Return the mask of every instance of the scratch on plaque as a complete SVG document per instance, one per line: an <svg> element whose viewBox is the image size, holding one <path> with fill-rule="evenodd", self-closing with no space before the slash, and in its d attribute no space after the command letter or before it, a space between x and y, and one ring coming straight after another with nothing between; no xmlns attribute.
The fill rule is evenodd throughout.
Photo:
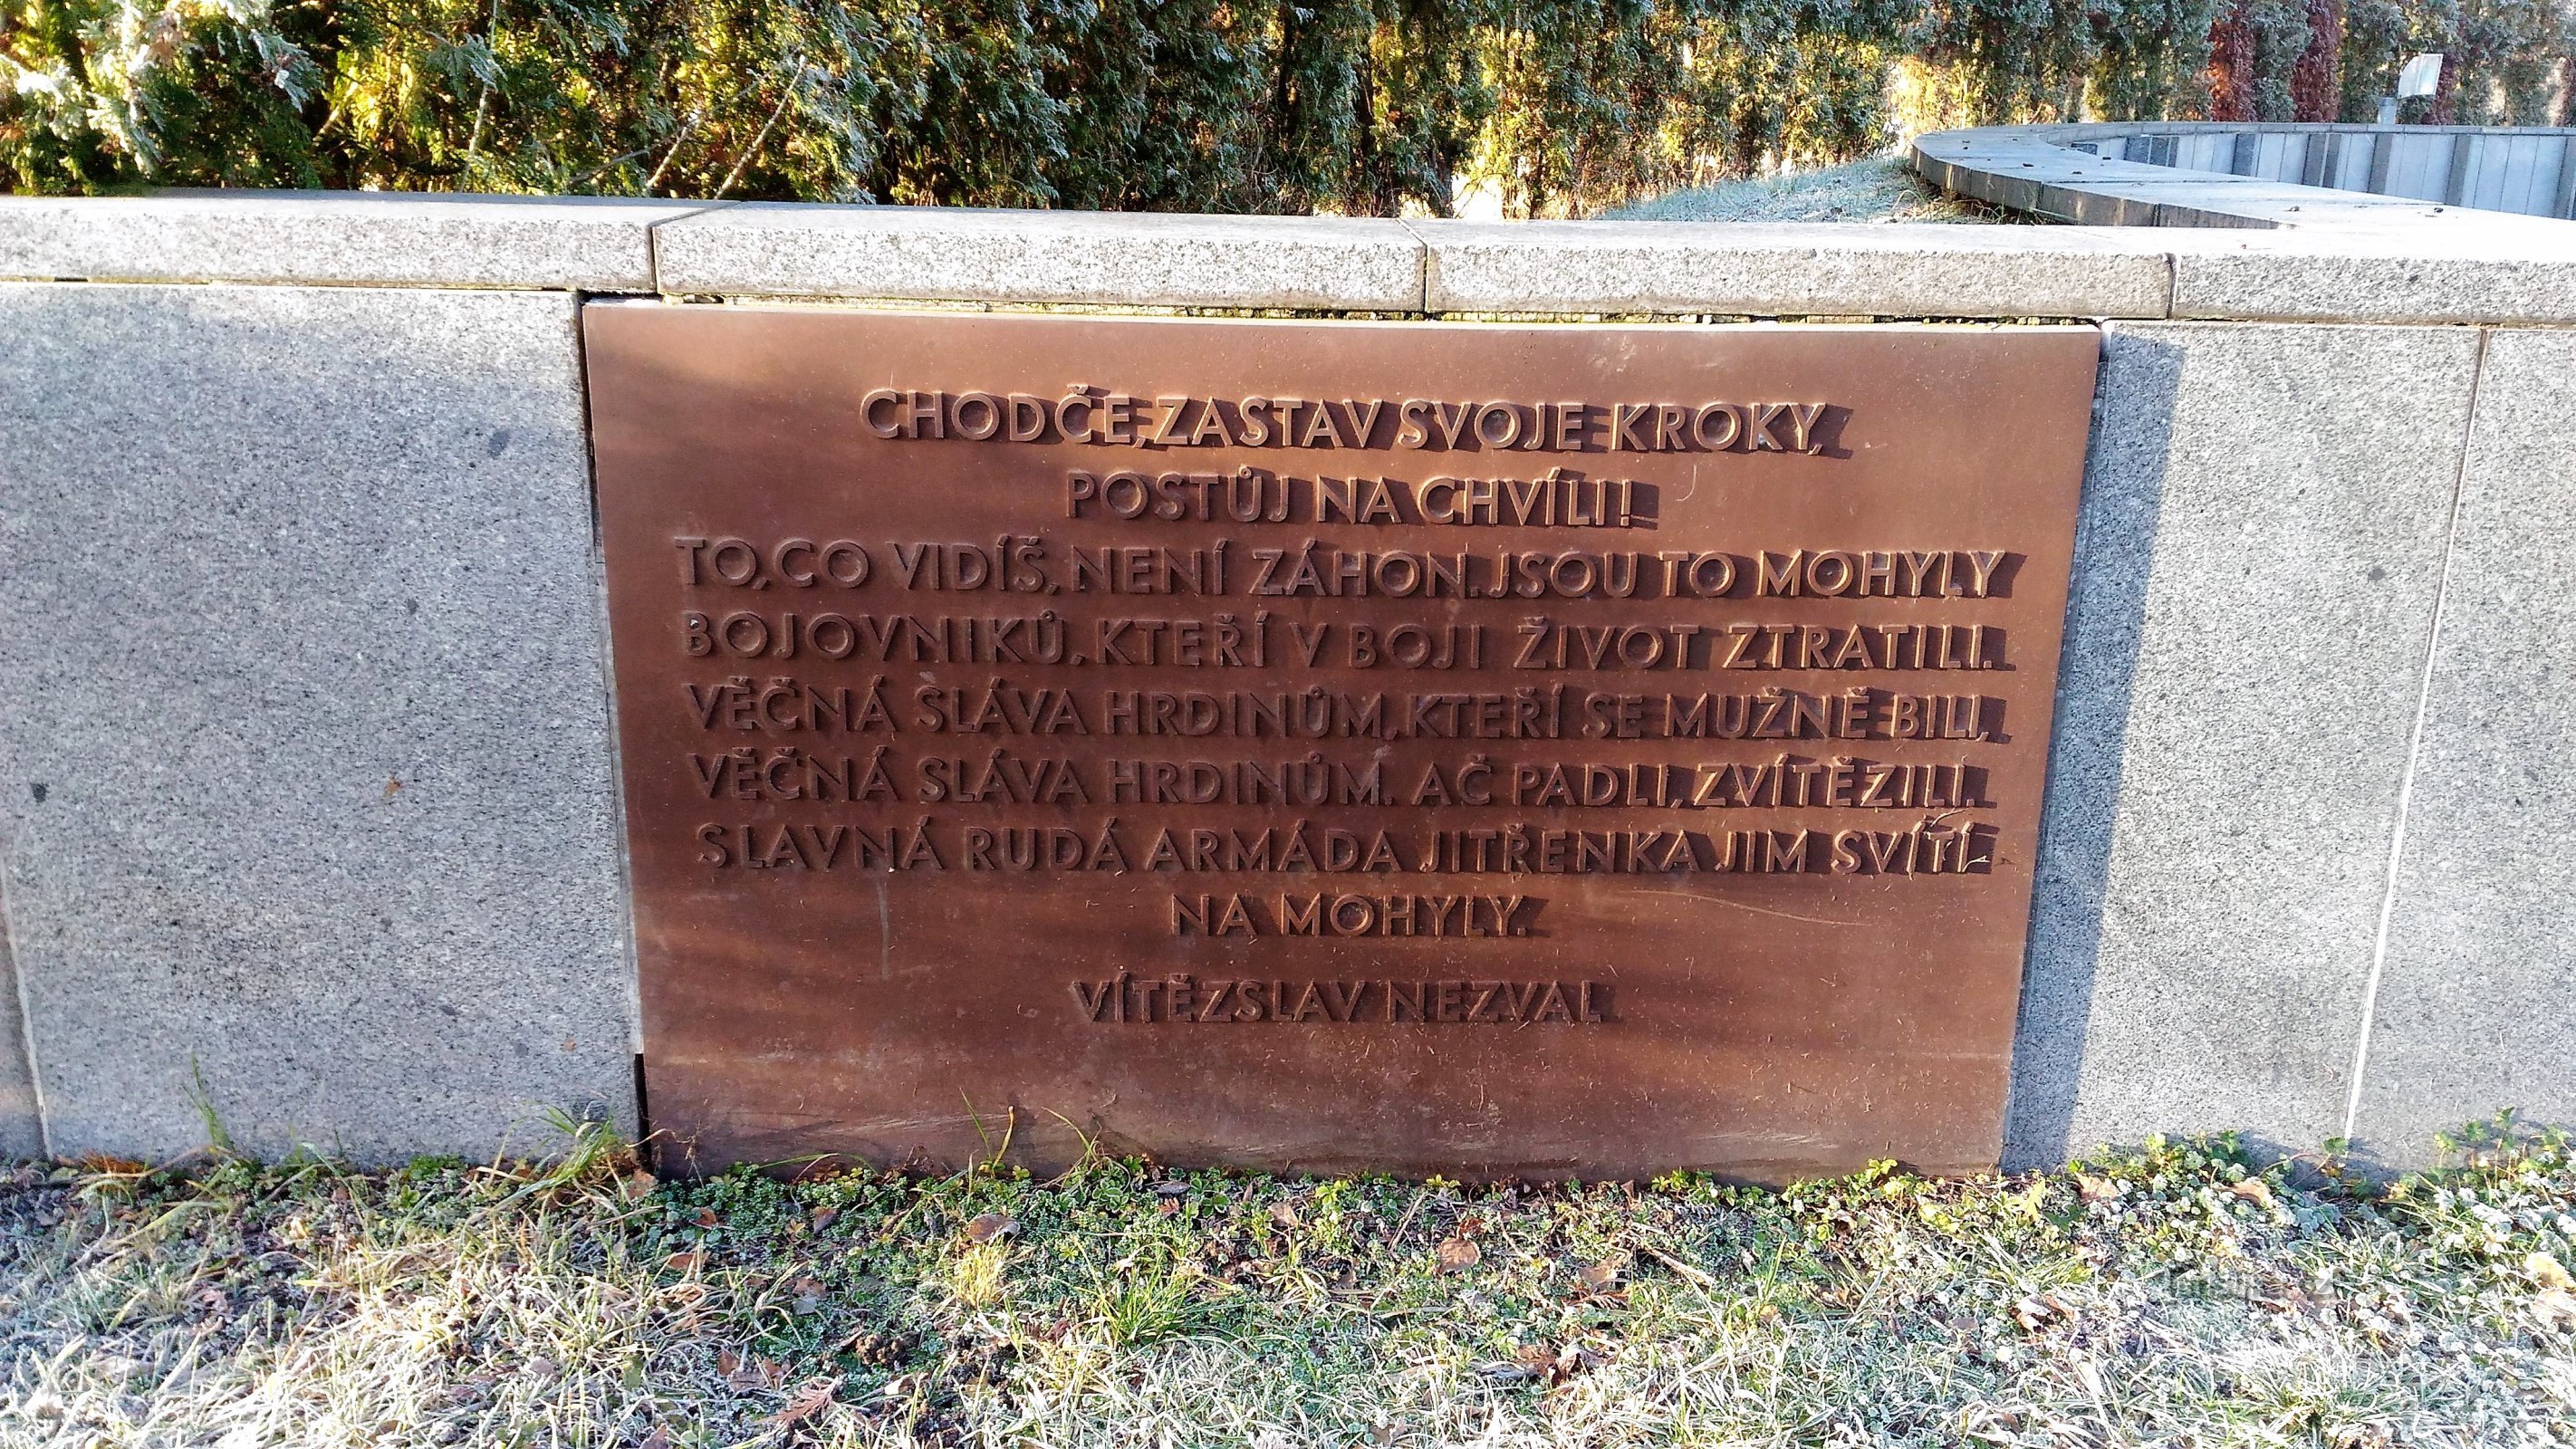
<svg viewBox="0 0 2576 1449"><path fill-rule="evenodd" d="M1833 918L1815 917L1757 907L1740 902L1688 892L1647 890L1636 894L1667 896L1723 906L1748 912L1806 923L1837 926L1849 926L1861 924L1855 921Z"/></svg>
<svg viewBox="0 0 2576 1449"><path fill-rule="evenodd" d="M891 962L891 936L890 913L886 880L881 876L875 884L880 924L880 967L881 979L891 981L893 977Z"/></svg>

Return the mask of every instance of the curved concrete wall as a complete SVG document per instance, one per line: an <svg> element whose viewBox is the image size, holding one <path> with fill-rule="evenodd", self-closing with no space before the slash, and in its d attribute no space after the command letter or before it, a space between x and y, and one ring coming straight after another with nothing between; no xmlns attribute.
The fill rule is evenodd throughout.
<svg viewBox="0 0 2576 1449"><path fill-rule="evenodd" d="M0 1008L0 1147L164 1156L204 1141L208 1113L253 1151L314 1144L367 1158L542 1146L542 1108L587 1109L635 1122L634 1016L575 310L587 295L658 294L676 307L752 297L830 304L1270 309L1401 317L1837 318L2097 321L2104 338L2017 1058L2008 1161L2034 1162L2147 1133L2241 1128L2288 1150L2349 1133L2383 1163L2424 1161L2433 1131L2503 1106L2576 1119L2576 704L2562 665L2576 611L2576 230L2557 222L2462 228L2392 208L2336 229L1423 223L483 199L253 196L0 201L0 802L0 898L24 1031ZM1991 151L1928 137L1924 153L2039 194ZM2051 148L2071 168L2118 164L2180 188L2179 172Z"/></svg>
<svg viewBox="0 0 2576 1449"><path fill-rule="evenodd" d="M2576 216L2576 130L2207 122L2125 122L1990 128L1925 135L1911 147L1915 169L1948 190L2010 208L2079 224L2271 228L2435 223L2448 229L2499 224L2497 216L2454 216L2458 208L2560 219Z"/></svg>

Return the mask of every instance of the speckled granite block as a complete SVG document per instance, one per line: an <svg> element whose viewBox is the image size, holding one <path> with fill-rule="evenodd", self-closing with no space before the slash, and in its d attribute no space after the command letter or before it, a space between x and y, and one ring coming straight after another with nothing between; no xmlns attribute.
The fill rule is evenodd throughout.
<svg viewBox="0 0 2576 1449"><path fill-rule="evenodd" d="M638 292L653 290L649 229L655 224L705 211L708 204L623 198L436 195L394 193L221 191L114 197L0 196L0 278L213 281L546 288Z"/></svg>
<svg viewBox="0 0 2576 1449"><path fill-rule="evenodd" d="M370 1160L545 1143L536 1115L551 1106L634 1120L630 1002L573 296L557 293L19 284L0 286L0 699L0 859L53 1151L163 1157L205 1142L204 1105L243 1148L274 1154L307 1143Z"/></svg>
<svg viewBox="0 0 2576 1449"><path fill-rule="evenodd" d="M1491 223L1425 220L1411 224L1427 245L1427 305L1433 312L1741 314L1755 316L2027 317L2164 317L2172 288L2162 255L2119 247L2070 229L1938 225L1763 224L1626 221Z"/></svg>
<svg viewBox="0 0 2576 1449"><path fill-rule="evenodd" d="M2109 234L2118 244L2159 248L2169 254L2174 271L2174 317L2345 321L2401 323L2576 322L2576 226L2565 221L2451 209L2438 222L2424 217L2410 224L2346 217L2338 223L2271 232L2124 229ZM2373 217L2410 209L2400 203L2373 209Z"/></svg>
<svg viewBox="0 0 2576 1449"><path fill-rule="evenodd" d="M2387 874L2388 854L2475 368L2476 334L2458 329L2117 323L2108 327L2060 684L2008 1135L2007 1163L2033 1164L2155 1133L2241 1130L2281 1148L2309 1148L2339 1133Z"/></svg>
<svg viewBox="0 0 2576 1449"><path fill-rule="evenodd" d="M1331 309L1408 312L1422 308L1422 247L1405 225L1393 220L754 203L729 206L659 226L654 233L657 281L664 293L1126 306Z"/></svg>
<svg viewBox="0 0 2576 1449"><path fill-rule="evenodd" d="M2454 542L2381 984L2355 1125L2356 1146L2387 1166L2424 1166L2436 1156L2433 1135L2512 1106L2533 1120L2576 1125L2576 708L2576 348L2576 332L2497 331L2488 336L2469 456L2463 473Z"/></svg>

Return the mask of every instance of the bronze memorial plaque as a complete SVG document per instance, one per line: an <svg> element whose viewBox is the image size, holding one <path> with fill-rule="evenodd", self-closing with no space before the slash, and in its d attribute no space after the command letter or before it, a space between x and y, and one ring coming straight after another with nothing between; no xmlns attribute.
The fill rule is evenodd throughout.
<svg viewBox="0 0 2576 1449"><path fill-rule="evenodd" d="M611 302L584 314L653 1123L696 1168L818 1154L938 1166L994 1154L1046 1168L1097 1145L1181 1165L1621 1178L1686 1167L1770 1180L1896 1158L1932 1171L1976 1170L1997 1159L2097 335L2083 327L1563 325L1109 318Z"/></svg>

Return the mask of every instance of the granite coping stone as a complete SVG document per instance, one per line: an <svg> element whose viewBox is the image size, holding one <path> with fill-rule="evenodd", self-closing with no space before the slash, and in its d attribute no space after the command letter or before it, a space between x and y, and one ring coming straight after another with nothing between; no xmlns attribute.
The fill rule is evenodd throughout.
<svg viewBox="0 0 2576 1449"><path fill-rule="evenodd" d="M563 289L596 292L990 304L1561 315L2185 318L2459 323L2576 322L2576 223L2116 161L2034 144L2040 162L1977 173L1988 199L2079 225L2028 227L1610 221L1502 223L1045 212L943 208L333 193L199 192L116 198L0 197L0 277ZM1968 163L1999 169L2003 159L1948 137L1918 142L1918 164L1936 181Z"/></svg>
<svg viewBox="0 0 2576 1449"><path fill-rule="evenodd" d="M592 544L575 296L537 291L11 283L0 286L0 618L0 866L51 1151L162 1159L206 1144L200 1100L242 1149L271 1157L306 1143L368 1161L546 1147L545 1110L592 1111L634 1127L634 1025L609 726L599 570Z"/></svg>
<svg viewBox="0 0 2576 1449"><path fill-rule="evenodd" d="M1919 317L2162 317L2169 303L2169 276L2163 259L2066 231L1931 224L1726 224L1632 221L1490 223L1424 220L1410 224L1427 247L1427 304L1433 312Z"/></svg>
<svg viewBox="0 0 2576 1449"><path fill-rule="evenodd" d="M2059 683L2007 1140L2007 1165L2053 1164L2103 1143L2132 1143L2151 1133L2244 1129L2266 1145L2304 1151L2340 1134L2385 887L2387 860L2475 372L2477 334L2469 329L2116 322L2108 324Z"/></svg>
<svg viewBox="0 0 2576 1449"><path fill-rule="evenodd" d="M2472 227L2362 223L2314 230L2224 231L2182 228L2120 228L2101 231L2105 245L2135 247L2165 255L2173 272L2172 313L2176 318L2381 323L2576 323L2576 224L2490 213Z"/></svg>
<svg viewBox="0 0 2576 1449"><path fill-rule="evenodd" d="M2428 1166L2437 1155L2433 1137L2512 1106L2534 1122L2576 1124L2576 952L2569 945L2576 881L2576 662L2576 595L2566 584L2576 573L2576 331L2498 330L2487 335L2442 604L2370 1038L2352 1125L2357 1152L2391 1167Z"/></svg>
<svg viewBox="0 0 2576 1449"><path fill-rule="evenodd" d="M1421 247L1402 223L1389 220L755 203L729 207L658 226L654 238L659 288L666 294L1044 304L1418 312L1422 306Z"/></svg>
<svg viewBox="0 0 2576 1449"><path fill-rule="evenodd" d="M0 278L524 288L646 293L653 291L650 228L706 209L706 203L638 199L229 190L126 197L0 196Z"/></svg>

